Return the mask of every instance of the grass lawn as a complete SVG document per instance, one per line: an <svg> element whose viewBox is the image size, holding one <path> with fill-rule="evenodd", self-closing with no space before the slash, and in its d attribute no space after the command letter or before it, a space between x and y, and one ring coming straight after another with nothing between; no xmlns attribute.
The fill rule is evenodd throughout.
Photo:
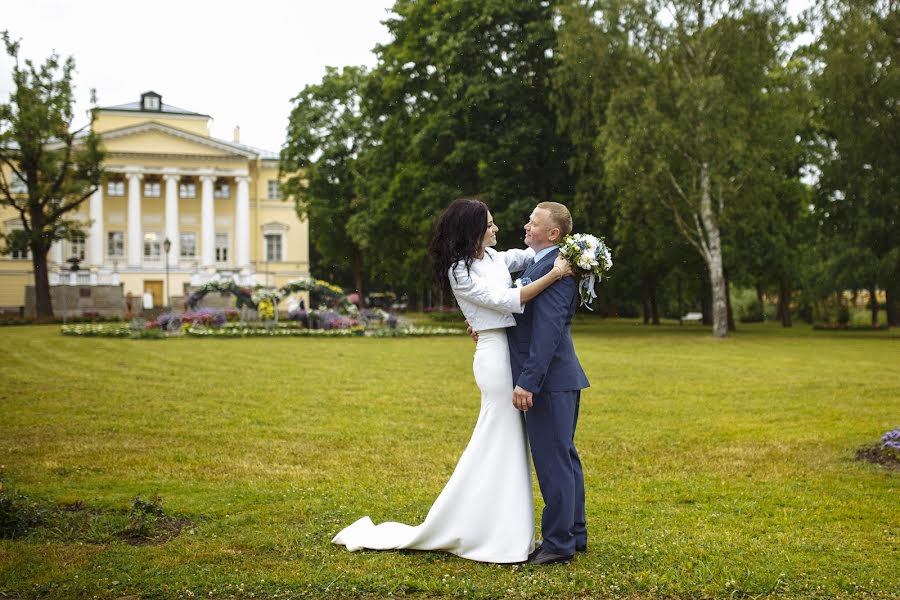
<svg viewBox="0 0 900 600"><path fill-rule="evenodd" d="M2 327L0 461L6 495L23 494L42 507L82 503L11 539L0 539L0 598L209 598L378 597L395 596L483 598L516 597L900 597L900 471L854 460L855 452L900 424L900 335L896 332L813 332L807 325L785 331L773 325L747 325L727 340L713 340L700 325L645 327L630 322L581 319L574 330L576 347L593 386L583 394L577 441L585 467L590 548L570 564L539 568L477 564L440 552L350 552L329 543L335 532L359 517L419 523L449 476L477 418L479 398L471 373L472 343L468 338L366 339L171 339L161 341L62 337L55 326ZM149 499L159 494L166 514L191 521L178 536L159 544L133 545L115 535L135 497Z"/></svg>

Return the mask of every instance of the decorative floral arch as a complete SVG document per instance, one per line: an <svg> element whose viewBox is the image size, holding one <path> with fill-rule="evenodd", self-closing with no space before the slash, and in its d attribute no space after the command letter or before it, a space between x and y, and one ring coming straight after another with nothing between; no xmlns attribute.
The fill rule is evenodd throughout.
<svg viewBox="0 0 900 600"><path fill-rule="evenodd" d="M319 280L311 278L300 278L289 282L279 289L281 296L285 297L297 292L314 292L329 300L334 304L348 311L356 307L349 300L340 287L323 280Z"/></svg>
<svg viewBox="0 0 900 600"><path fill-rule="evenodd" d="M195 290L187 299L186 304L189 309L193 310L208 293L214 292L229 293L235 296L237 309L239 309L245 306L252 309L257 309L257 303L253 301L251 288L242 288L232 281L212 281Z"/></svg>
<svg viewBox="0 0 900 600"><path fill-rule="evenodd" d="M212 281L196 289L188 298L186 302L188 308L193 310L208 293L214 292L229 293L235 296L237 308L247 307L256 310L260 302L267 301L277 305L280 300L296 292L313 292L347 312L353 312L356 307L349 300L341 288L326 281L309 278L300 278L287 283L278 290L257 286L252 289L239 286L232 281Z"/></svg>

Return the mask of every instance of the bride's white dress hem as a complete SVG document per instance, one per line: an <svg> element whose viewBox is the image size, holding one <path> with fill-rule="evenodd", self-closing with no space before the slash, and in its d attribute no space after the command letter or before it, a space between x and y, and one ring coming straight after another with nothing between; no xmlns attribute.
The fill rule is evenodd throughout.
<svg viewBox="0 0 900 600"><path fill-rule="evenodd" d="M473 366L476 382L481 391L481 408L472 436L448 482L432 506L423 522L417 526L388 522L377 525L366 515L338 533L332 541L352 551L363 549L384 550L404 549L445 551L470 560L494 563L515 563L525 561L534 547L534 510L528 447L523 414L512 406L512 381L505 329L480 331Z"/></svg>

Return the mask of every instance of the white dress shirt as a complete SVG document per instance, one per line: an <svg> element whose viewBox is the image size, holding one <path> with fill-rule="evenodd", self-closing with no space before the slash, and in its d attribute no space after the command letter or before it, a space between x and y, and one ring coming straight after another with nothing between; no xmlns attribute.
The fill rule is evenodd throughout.
<svg viewBox="0 0 900 600"><path fill-rule="evenodd" d="M486 247L484 257L480 259L474 258L468 271L463 261L456 264L448 273L451 288L466 319L475 332L515 326L514 313L522 314L524 307L520 300L520 288L513 287L510 273L525 269L534 260L534 251L530 249L513 249L501 252Z"/></svg>

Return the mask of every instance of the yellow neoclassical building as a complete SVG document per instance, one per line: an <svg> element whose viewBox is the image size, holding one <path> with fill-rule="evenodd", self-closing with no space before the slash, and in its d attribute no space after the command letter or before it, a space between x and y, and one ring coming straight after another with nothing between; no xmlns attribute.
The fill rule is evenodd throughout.
<svg viewBox="0 0 900 600"><path fill-rule="evenodd" d="M106 153L103 184L72 218L84 221L85 236L53 245L48 259L51 285L122 286L123 294L142 298L149 292L155 306L177 305L187 290L215 279L233 279L240 285L278 286L298 277L309 277L308 221L298 219L293 204L280 198L278 154L241 144L237 127L233 141L214 138L209 134L210 116L165 104L159 94L151 91L140 95L140 101L98 109L93 125ZM7 309L25 305L25 286L34 284L30 258L23 253L0 257L0 306ZM17 214L11 208L0 208L0 222L6 231L21 227ZM70 258L80 259L80 269L72 273Z"/></svg>

